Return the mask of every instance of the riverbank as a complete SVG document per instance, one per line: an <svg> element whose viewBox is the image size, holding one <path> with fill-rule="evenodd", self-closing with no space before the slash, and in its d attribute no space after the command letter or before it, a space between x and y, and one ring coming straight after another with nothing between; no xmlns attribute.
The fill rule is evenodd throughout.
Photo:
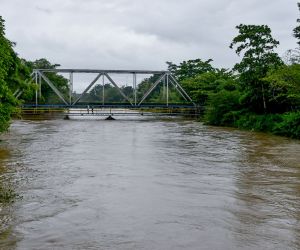
<svg viewBox="0 0 300 250"><path fill-rule="evenodd" d="M258 114L240 111L221 112L217 113L213 110L209 110L202 118L203 122L207 124L217 126L235 127L244 130L248 130L260 132L264 132L296 139L300 139L300 111L283 113L284 114Z"/></svg>

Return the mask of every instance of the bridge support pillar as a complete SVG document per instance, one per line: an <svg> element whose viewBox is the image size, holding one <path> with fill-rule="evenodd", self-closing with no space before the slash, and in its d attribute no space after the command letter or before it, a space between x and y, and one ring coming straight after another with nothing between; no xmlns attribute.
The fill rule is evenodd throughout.
<svg viewBox="0 0 300 250"><path fill-rule="evenodd" d="M166 103L168 107L169 104L169 74L166 74Z"/></svg>
<svg viewBox="0 0 300 250"><path fill-rule="evenodd" d="M110 115L104 120L114 120L116 119L111 116L113 115Z"/></svg>
<svg viewBox="0 0 300 250"><path fill-rule="evenodd" d="M38 79L38 74L36 71L35 76L35 82L36 86L35 99L35 103L37 107L38 105L38 86L39 88Z"/></svg>
<svg viewBox="0 0 300 250"><path fill-rule="evenodd" d="M72 101L73 89L73 72L70 72L69 75L69 101L70 105L72 105Z"/></svg>
<svg viewBox="0 0 300 250"><path fill-rule="evenodd" d="M136 81L136 73L133 73L133 82L134 96L134 104L136 107L137 101L137 89L136 86L137 88L136 84L137 86Z"/></svg>
<svg viewBox="0 0 300 250"><path fill-rule="evenodd" d="M102 79L102 104L104 108L105 102L105 86L104 77L105 77L103 74Z"/></svg>

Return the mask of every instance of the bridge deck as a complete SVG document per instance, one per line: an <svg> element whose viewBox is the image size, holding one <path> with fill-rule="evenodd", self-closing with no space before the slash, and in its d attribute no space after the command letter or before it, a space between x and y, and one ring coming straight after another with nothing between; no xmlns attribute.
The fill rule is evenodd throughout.
<svg viewBox="0 0 300 250"><path fill-rule="evenodd" d="M126 103L109 103L102 105L104 104L94 103L85 103L83 104L70 105L60 104L37 104L39 105L33 104L23 104L21 107L22 109L27 108L41 108L52 109L59 108L72 109L93 108L116 108L137 109L144 109L148 108L155 109L155 108L160 109L176 109L180 108L185 109L198 109L199 107L193 104L158 104L154 103L148 104L133 105Z"/></svg>
<svg viewBox="0 0 300 250"><path fill-rule="evenodd" d="M64 116L68 115L69 116L134 116L138 115L149 116L180 116L184 115L195 116L199 115L200 111L199 107L193 105L179 104L172 104L167 106L162 104L146 104L134 106L127 104L107 104L103 105L97 104L63 105L63 104L44 105L40 105L24 104L21 108L21 115L31 115L35 116L49 114L49 113L54 114L59 116L63 115Z"/></svg>

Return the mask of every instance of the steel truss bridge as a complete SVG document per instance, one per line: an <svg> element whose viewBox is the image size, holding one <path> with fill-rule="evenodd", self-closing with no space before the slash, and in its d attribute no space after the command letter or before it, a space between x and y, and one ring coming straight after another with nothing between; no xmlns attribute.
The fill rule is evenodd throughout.
<svg viewBox="0 0 300 250"><path fill-rule="evenodd" d="M22 106L22 113L26 114L37 114L53 112L61 113L68 116L86 115L101 116L124 115L184 115L182 114L198 115L199 109L191 98L172 74L168 71L133 70L102 70L80 69L34 69L31 75L36 85L35 104L26 104ZM73 87L74 83L73 78L74 74L96 74L96 77L90 82L79 96L73 96ZM67 98L46 75L49 71L62 74L68 74L69 93ZM80 101L89 90L101 79L103 88L102 93L103 95L101 104L97 103L82 103ZM116 88L125 101L124 103L106 103L104 99L104 83L105 79ZM143 95L139 100L137 97L137 75L156 75L157 79ZM114 81L110 74L127 75L132 75L132 80L133 92L131 98L124 93L115 80ZM47 84L59 98L61 102L60 104L40 104L39 101L42 95L42 82ZM159 85L163 83L165 95L165 103L146 103L145 101L150 95ZM169 87L173 87L185 101L185 103L174 104L169 102ZM20 96L21 92L15 92L16 96Z"/></svg>

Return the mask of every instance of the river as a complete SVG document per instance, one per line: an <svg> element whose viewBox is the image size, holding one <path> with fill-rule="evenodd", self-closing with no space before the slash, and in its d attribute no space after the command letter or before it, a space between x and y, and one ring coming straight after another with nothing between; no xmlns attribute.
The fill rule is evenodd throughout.
<svg viewBox="0 0 300 250"><path fill-rule="evenodd" d="M11 188L18 196L13 203L0 204L0 249L171 249L300 249L300 141L260 133L241 131L234 129L210 127L194 121L186 121L179 119L145 119L127 119L112 121L79 119L69 120L14 121L9 132L1 135L0 150L0 184Z"/></svg>

